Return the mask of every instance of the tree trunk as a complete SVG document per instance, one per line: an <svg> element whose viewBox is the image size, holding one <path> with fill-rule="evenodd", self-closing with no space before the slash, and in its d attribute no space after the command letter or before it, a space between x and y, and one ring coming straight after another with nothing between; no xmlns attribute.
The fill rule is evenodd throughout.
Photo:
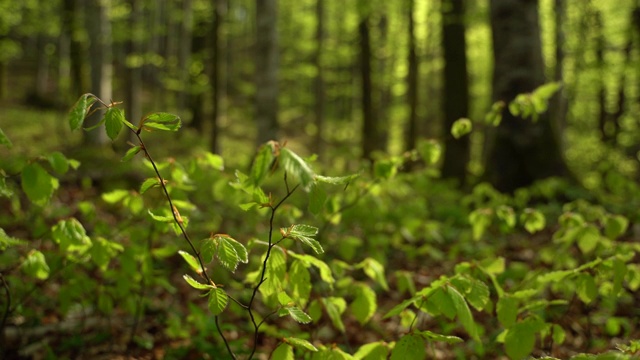
<svg viewBox="0 0 640 360"><path fill-rule="evenodd" d="M277 23L277 0L256 0L257 33L256 40L256 101L255 114L258 132L257 137L257 141L258 145L271 140L278 140L278 69L279 65L278 48Z"/></svg>
<svg viewBox="0 0 640 360"><path fill-rule="evenodd" d="M210 150L214 153L219 153L220 149L219 130L219 126L218 121L220 109L220 86L221 82L220 77L221 56L220 35L223 18L222 14L224 5L223 0L212 0L213 14L213 19L211 31L211 85L212 107L210 137Z"/></svg>
<svg viewBox="0 0 640 360"><path fill-rule="evenodd" d="M126 118L134 124L138 124L138 122L141 118L142 114L141 104L142 90L142 66L138 59L142 56L141 49L141 42L142 30L140 26L142 17L141 0L128 0L131 7L131 11L129 19L129 28L130 34L127 41L127 54L130 59L135 59L135 61L126 62L126 88L125 111ZM133 133L130 133L130 139L134 138Z"/></svg>
<svg viewBox="0 0 640 360"><path fill-rule="evenodd" d="M362 138L362 155L364 159L372 160L372 152L383 149L379 140L380 137L375 114L373 107L372 95L373 89L371 71L371 54L369 28L369 17L365 16L361 20L358 27L359 31L360 43L361 48L360 55L361 89L361 104L363 117Z"/></svg>
<svg viewBox="0 0 640 360"><path fill-rule="evenodd" d="M418 60L416 52L415 26L413 17L414 7L414 0L408 0L407 12L408 34L408 54L407 61L408 65L407 84L407 104L409 108L409 115L405 135L405 149L408 151L415 149L418 133L418 116L417 112L418 102Z"/></svg>
<svg viewBox="0 0 640 360"><path fill-rule="evenodd" d="M80 40L80 29L81 25L78 18L79 6L76 0L63 0L62 23L62 30L69 39L69 62L70 80L69 89L71 93L71 99L74 100L81 94L89 90L89 86L85 76L83 74L84 60L82 44Z"/></svg>
<svg viewBox="0 0 640 360"><path fill-rule="evenodd" d="M451 128L455 121L468 116L469 98L469 90L467 66L464 15L464 7L463 0L442 0L442 29L443 35L442 42L444 57L444 90L443 95L444 115L445 119L443 132L444 140L444 157L442 171L443 178L456 178L462 185L465 181L467 165L470 157L469 148L469 137L465 136L456 140L451 133Z"/></svg>
<svg viewBox="0 0 640 360"><path fill-rule="evenodd" d="M493 100L509 102L519 94L530 92L544 83L543 65L538 17L538 0L491 0L490 5L494 61L493 88ZM505 108L501 125L496 130L495 143L490 152L486 176L498 190L511 192L518 188L531 185L534 181L552 176L560 176L568 173L552 128L548 114L541 114L537 121L515 117Z"/></svg>
<svg viewBox="0 0 640 360"><path fill-rule="evenodd" d="M325 101L324 90L324 84L322 60L322 51L324 36L324 0L316 0L316 31L315 35L316 43L316 48L313 61L316 68L316 76L314 81L315 103L315 116L316 132L314 142L314 152L319 155L322 150L323 133L324 123L324 106Z"/></svg>
<svg viewBox="0 0 640 360"><path fill-rule="evenodd" d="M565 55L564 51L565 43L565 35L562 27L566 20L566 0L555 0L554 6L555 12L555 58L554 81L564 83L564 63ZM568 107L565 85L553 96L550 107L550 112L553 126L555 124L554 132L557 136L557 141L561 150L565 149L564 142L564 137L560 135L563 134L566 126L566 118Z"/></svg>
<svg viewBox="0 0 640 360"><path fill-rule="evenodd" d="M189 69L191 60L193 31L193 19L192 0L182 0L182 13L179 38L178 51L178 72L179 90L177 94L177 107L179 112L183 112L187 105L187 101L191 90L191 85Z"/></svg>
<svg viewBox="0 0 640 360"><path fill-rule="evenodd" d="M112 96L111 29L111 25L107 15L107 10L105 6L110 5L110 2L98 0L91 0L87 5L87 12L86 16L87 26L90 42L91 86L91 92L106 102L110 101ZM91 131L84 132L84 140L85 144L94 145L99 145L107 142L107 137L103 125ZM105 112L97 110L92 116L88 117L85 123L87 128L97 124Z"/></svg>

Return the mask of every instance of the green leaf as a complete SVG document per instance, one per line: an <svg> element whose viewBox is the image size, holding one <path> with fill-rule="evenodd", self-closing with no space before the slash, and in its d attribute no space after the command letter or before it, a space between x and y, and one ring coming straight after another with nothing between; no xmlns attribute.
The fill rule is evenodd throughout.
<svg viewBox="0 0 640 360"><path fill-rule="evenodd" d="M216 255L221 264L231 272L235 272L236 269L239 262L248 263L248 253L245 247L239 242L227 235L218 234L214 236L214 239L217 243L217 250Z"/></svg>
<svg viewBox="0 0 640 360"><path fill-rule="evenodd" d="M450 320L454 318L457 312L456 307L451 297L447 293L443 287L438 287L427 300L434 305L436 309Z"/></svg>
<svg viewBox="0 0 640 360"><path fill-rule="evenodd" d="M527 232L532 234L538 231L543 230L546 225L546 221L544 215L539 211L535 209L528 208L521 214L520 221L524 226Z"/></svg>
<svg viewBox="0 0 640 360"><path fill-rule="evenodd" d="M457 315L459 320L462 324L465 329L474 340L479 340L477 328L470 310L464 298L458 291L458 290L451 286L446 286L447 293L452 299L457 311Z"/></svg>
<svg viewBox="0 0 640 360"><path fill-rule="evenodd" d="M374 290L367 286L358 286L356 289L356 296L354 300L350 305L351 311L360 324L364 324L368 322L375 313L377 307L376 294Z"/></svg>
<svg viewBox="0 0 640 360"><path fill-rule="evenodd" d="M604 231L605 236L610 239L614 240L625 233L627 229L629 224L629 220L625 217L621 215L615 215L613 216L608 216L605 218Z"/></svg>
<svg viewBox="0 0 640 360"><path fill-rule="evenodd" d="M301 254L296 254L292 252L287 253L293 257L302 261L306 266L312 265L318 269L320 273L320 278L325 282L329 284L335 283L335 279L333 278L332 273L330 267L326 263L319 259L313 256L304 254L300 255Z"/></svg>
<svg viewBox="0 0 640 360"><path fill-rule="evenodd" d="M295 153L287 148L281 148L279 159L286 172L299 180L302 187L308 189L313 183L315 175L309 165L300 157Z"/></svg>
<svg viewBox="0 0 640 360"><path fill-rule="evenodd" d="M361 360L371 360L386 359L388 358L389 350L388 345L382 341L370 343L361 346L354 355L354 359Z"/></svg>
<svg viewBox="0 0 640 360"><path fill-rule="evenodd" d="M507 226L510 229L514 228L516 223L516 216L514 211L513 208L509 207L510 206L500 205L496 210L496 214L498 218L499 219L503 221Z"/></svg>
<svg viewBox="0 0 640 360"><path fill-rule="evenodd" d="M57 179L53 177L37 163L32 163L25 166L22 171L22 188L31 202L37 205L42 206L46 205L53 193L58 187L59 183Z"/></svg>
<svg viewBox="0 0 640 360"><path fill-rule="evenodd" d="M560 325L556 324L555 323L552 327L552 337L554 344L559 345L560 345L565 342L566 334L564 330Z"/></svg>
<svg viewBox="0 0 640 360"><path fill-rule="evenodd" d="M93 95L89 94L83 94L75 104L70 111L68 118L71 130L76 130L82 127L82 125L91 107L97 99Z"/></svg>
<svg viewBox="0 0 640 360"><path fill-rule="evenodd" d="M4 230L5 229L0 228L0 250L4 251L9 247L17 246L22 245L26 245L27 243L26 241L14 238L9 236Z"/></svg>
<svg viewBox="0 0 640 360"><path fill-rule="evenodd" d="M36 278L40 280L46 280L50 273L49 267L46 262L44 255L40 251L36 250L31 250L24 261L21 265L21 269L28 275Z"/></svg>
<svg viewBox="0 0 640 360"><path fill-rule="evenodd" d="M203 284L194 279L190 276L185 274L186 275L183 275L184 280L192 287L199 290L210 290L215 288L213 285Z"/></svg>
<svg viewBox="0 0 640 360"><path fill-rule="evenodd" d="M228 303L228 296L224 290L220 288L215 288L210 291L209 294L208 306L213 315L218 315L222 313L226 307Z"/></svg>
<svg viewBox="0 0 640 360"><path fill-rule="evenodd" d="M315 346L308 341L306 340L294 337L284 337L283 341L294 346L294 347L304 349L310 351L317 352L318 350Z"/></svg>
<svg viewBox="0 0 640 360"><path fill-rule="evenodd" d="M51 166L54 171L59 174L62 175L68 172L69 168L69 163L66 157L61 153L56 151L48 155L47 159Z"/></svg>
<svg viewBox="0 0 640 360"><path fill-rule="evenodd" d="M417 149L420 154L421 158L424 160L427 165L435 165L439 160L441 156L442 152L442 147L438 141L434 140L421 140L418 144Z"/></svg>
<svg viewBox="0 0 640 360"><path fill-rule="evenodd" d="M460 118L454 122L451 128L451 133L455 139L458 139L465 135L470 133L472 131L472 127L473 127L472 123L469 119L465 118Z"/></svg>
<svg viewBox="0 0 640 360"><path fill-rule="evenodd" d="M497 318L504 328L509 328L515 324L517 318L518 310L518 300L505 293L505 296L501 297L498 301L496 307Z"/></svg>
<svg viewBox="0 0 640 360"><path fill-rule="evenodd" d="M590 274L582 273L577 276L576 281L576 291L580 299L586 304L590 303L597 297L598 293L597 286L594 279Z"/></svg>
<svg viewBox="0 0 640 360"><path fill-rule="evenodd" d="M593 224L589 224L582 227L576 236L577 236L577 243L579 248L583 254L587 254L593 251L597 246L599 242L601 237L599 229Z"/></svg>
<svg viewBox="0 0 640 360"><path fill-rule="evenodd" d="M493 213L491 209L482 208L475 210L469 214L469 221L472 226L472 234L474 240L479 240L490 225L492 221L492 217Z"/></svg>
<svg viewBox="0 0 640 360"><path fill-rule="evenodd" d="M559 271L554 271L541 275L537 277L537 281L542 284L552 282L557 282L561 281L567 277L572 275L575 274L575 270L557 270Z"/></svg>
<svg viewBox="0 0 640 360"><path fill-rule="evenodd" d="M483 310L488 303L490 294L489 289L486 284L479 280L475 279L470 279L470 288L466 291L465 296L469 304L479 311Z"/></svg>
<svg viewBox="0 0 640 360"><path fill-rule="evenodd" d="M181 126L181 119L176 115L168 113L159 112L151 114L144 118L141 126L143 127L156 129L160 130L171 131L177 131Z"/></svg>
<svg viewBox="0 0 640 360"><path fill-rule="evenodd" d="M405 300L399 304L396 305L383 316L383 320L388 318L399 314L422 297L418 296L415 296L413 297Z"/></svg>
<svg viewBox="0 0 640 360"><path fill-rule="evenodd" d="M222 157L222 156L209 152L205 152L203 157L207 165L214 169L220 170L224 170L224 161Z"/></svg>
<svg viewBox="0 0 640 360"><path fill-rule="evenodd" d="M333 324L340 332L344 333L346 330L343 322L341 316L347 307L346 302L343 298L339 297L329 297L322 299L323 304L326 311Z"/></svg>
<svg viewBox="0 0 640 360"><path fill-rule="evenodd" d="M486 114L485 119L485 123L492 126L497 127L501 123L502 117L502 112L505 106L505 104L503 101L499 101L495 103L492 106L491 110Z"/></svg>
<svg viewBox="0 0 640 360"><path fill-rule="evenodd" d="M123 118L122 120L123 124L133 131L136 132L138 131L138 127L134 125L125 119Z"/></svg>
<svg viewBox="0 0 640 360"><path fill-rule="evenodd" d="M299 308L294 306L288 306L290 307L286 307L286 309L291 317L296 321L300 323L306 324L311 322L312 318L307 314Z"/></svg>
<svg viewBox="0 0 640 360"><path fill-rule="evenodd" d="M395 345L392 351L390 359L393 360L409 360L407 359L415 360L426 359L426 353L424 341L422 337L418 334L407 334L402 337Z"/></svg>
<svg viewBox="0 0 640 360"><path fill-rule="evenodd" d="M135 155L141 151L141 146L135 146L129 149L121 160L123 162L125 162L131 160Z"/></svg>
<svg viewBox="0 0 640 360"><path fill-rule="evenodd" d="M430 331L422 331L417 334L420 334L425 340L432 341L445 342L451 344L463 342L463 340L457 336L453 336L445 335L434 333Z"/></svg>
<svg viewBox="0 0 640 360"><path fill-rule="evenodd" d="M293 348L289 345L286 343L281 343L272 353L270 359L273 360L294 360Z"/></svg>
<svg viewBox="0 0 640 360"><path fill-rule="evenodd" d="M107 109L105 116L105 124L106 132L109 138L113 141L117 138L122 128L124 119L124 110L112 106Z"/></svg>
<svg viewBox="0 0 640 360"><path fill-rule="evenodd" d="M358 268L362 268L365 274L372 279L382 286L384 290L388 291L389 287L385 276L384 269L383 265L376 260L372 258L365 258L361 263L357 265Z"/></svg>
<svg viewBox="0 0 640 360"><path fill-rule="evenodd" d="M308 301L310 296L312 287L310 274L308 270L302 262L296 258L292 263L289 270L289 284L292 294L299 304L304 307Z"/></svg>
<svg viewBox="0 0 640 360"><path fill-rule="evenodd" d="M505 338L505 350L509 357L513 359L522 359L529 355L533 350L535 343L535 335L541 328L541 323L537 320L530 318L528 318L523 321L516 324L513 327L509 328Z"/></svg>
<svg viewBox="0 0 640 360"><path fill-rule="evenodd" d="M148 213L152 218L154 220L161 223L172 223L175 221L174 220L173 216L169 215L158 215L154 214L151 210L147 210Z"/></svg>
<svg viewBox="0 0 640 360"><path fill-rule="evenodd" d="M316 182L324 183L334 185L347 185L354 179L360 176L358 175L360 174L356 174L352 175L339 177L331 177L319 175L315 175L315 178Z"/></svg>
<svg viewBox="0 0 640 360"><path fill-rule="evenodd" d="M124 247L120 244L112 241L109 241L101 237L99 237L94 240L92 245L89 251L91 255L91 260L103 271L107 271L110 261L120 253L124 251Z"/></svg>
<svg viewBox="0 0 640 360"><path fill-rule="evenodd" d="M312 184L309 195L309 201L308 210L314 215L320 214L324 207L327 197L325 190L318 184Z"/></svg>
<svg viewBox="0 0 640 360"><path fill-rule="evenodd" d="M275 158L274 153L276 150L277 143L272 141L271 141L261 146L257 154L252 163L249 175L250 183L255 186L259 186L264 180L267 176L271 170L273 166Z"/></svg>
<svg viewBox="0 0 640 360"><path fill-rule="evenodd" d="M622 284L625 277L627 273L627 266L622 260L618 258L613 258L613 285L614 283L612 295L616 297L622 288Z"/></svg>
<svg viewBox="0 0 640 360"><path fill-rule="evenodd" d="M158 178L152 177L154 178L147 178L142 184L140 188L140 194L144 194L147 190L154 186L160 185L159 184Z"/></svg>
<svg viewBox="0 0 640 360"><path fill-rule="evenodd" d="M177 251L185 261L192 269L194 271L199 274L202 274L202 269L197 259L192 255L182 250Z"/></svg>
<svg viewBox="0 0 640 360"><path fill-rule="evenodd" d="M92 240L87 236L86 231L80 222L74 218L70 218L72 219L62 220L52 227L52 238L60 247L63 253L68 253L67 256L72 253L83 254L92 247Z"/></svg>
<svg viewBox="0 0 640 360"><path fill-rule="evenodd" d="M3 145L7 147L7 148L11 148L13 146L10 140L5 134L0 127L0 145Z"/></svg>
<svg viewBox="0 0 640 360"><path fill-rule="evenodd" d="M282 291L284 287L287 272L286 259L283 251L275 247L271 252L271 253L267 263L267 267L265 276L266 280L259 289L263 296L267 297Z"/></svg>
<svg viewBox="0 0 640 360"><path fill-rule="evenodd" d="M281 231L287 235L287 237L300 241L304 244L310 247L318 254L322 254L324 251L322 247L318 241L312 238L313 236L317 235L318 228L312 226L306 225L294 225L289 228L282 228Z"/></svg>

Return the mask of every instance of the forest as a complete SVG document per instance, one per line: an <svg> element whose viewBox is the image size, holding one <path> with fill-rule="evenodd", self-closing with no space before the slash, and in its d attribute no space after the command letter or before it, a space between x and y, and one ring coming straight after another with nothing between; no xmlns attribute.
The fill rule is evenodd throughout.
<svg viewBox="0 0 640 360"><path fill-rule="evenodd" d="M640 0L0 0L0 359L398 359L640 359Z"/></svg>

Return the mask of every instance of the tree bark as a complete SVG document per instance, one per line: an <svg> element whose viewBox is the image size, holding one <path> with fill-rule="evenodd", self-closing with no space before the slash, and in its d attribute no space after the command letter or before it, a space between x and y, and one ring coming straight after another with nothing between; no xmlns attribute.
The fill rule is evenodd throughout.
<svg viewBox="0 0 640 360"><path fill-rule="evenodd" d="M566 0L555 0L554 4L555 14L555 58L554 81L563 83L564 81L565 37L563 26L566 20ZM566 126L566 117L568 108L568 104L565 86L561 86L563 87L556 93L552 99L550 107L550 112L553 126L555 124L554 133L556 134L558 143L561 151L565 149L563 133Z"/></svg>
<svg viewBox="0 0 640 360"><path fill-rule="evenodd" d="M455 121L468 116L469 98L469 90L467 66L464 15L464 5L463 0L442 0L442 43L444 58L443 110L445 119L443 131L444 141L444 157L442 171L442 176L446 178L454 178L464 185L467 165L470 157L469 148L469 136L464 136L456 140L451 133L451 128Z"/></svg>
<svg viewBox="0 0 640 360"><path fill-rule="evenodd" d="M277 0L256 0L257 33L256 56L256 102L255 113L258 133L256 138L258 145L271 140L278 140L278 69L279 65L278 48L277 21Z"/></svg>
<svg viewBox="0 0 640 360"><path fill-rule="evenodd" d="M111 25L107 15L107 10L105 6L110 5L110 1L92 0L87 5L87 12L86 16L87 26L90 42L91 88L91 92L106 102L110 101L112 96L111 30ZM99 145L107 142L107 137L103 125L89 132L83 132L85 144L94 145ZM92 116L88 117L85 123L87 128L97 124L105 112L97 110Z"/></svg>
<svg viewBox="0 0 640 360"><path fill-rule="evenodd" d="M142 15L141 0L128 0L131 7L131 11L129 21L129 28L130 34L126 45L128 57L130 61L126 62L126 88L125 111L126 118L132 123L137 124L142 115L141 103L142 91L142 69L138 59L141 55L141 30L140 23ZM135 137L132 132L129 139L133 139Z"/></svg>
<svg viewBox="0 0 640 360"><path fill-rule="evenodd" d="M408 46L408 50L407 61L408 65L407 84L407 103L409 110L409 115L407 125L405 132L405 150L409 151L415 149L418 133L418 73L418 60L416 52L415 26L413 17L414 7L414 0L407 0Z"/></svg>
<svg viewBox="0 0 640 360"><path fill-rule="evenodd" d="M538 17L538 0L491 0L490 5L494 61L493 88L493 100L509 102L519 94L530 92L544 83L543 64ZM501 125L496 129L495 142L489 155L486 176L498 190L510 192L518 188L531 185L534 181L552 176L567 175L567 168L553 132L549 114L541 114L536 122L516 117L505 108Z"/></svg>
<svg viewBox="0 0 640 360"><path fill-rule="evenodd" d="M325 101L324 90L324 84L322 60L322 52L324 36L324 0L316 0L316 30L315 34L316 44L316 48L313 61L316 68L316 76L314 80L315 106L315 118L316 132L314 142L314 152L319 155L322 150L322 146L324 126L324 106Z"/></svg>
<svg viewBox="0 0 640 360"><path fill-rule="evenodd" d="M369 15L362 18L358 26L361 47L360 52L361 96L361 103L363 119L362 136L362 155L364 159L372 160L372 152L383 149L380 139L377 121L373 107L373 103L372 98L373 88L371 72L371 52L369 28Z"/></svg>
<svg viewBox="0 0 640 360"><path fill-rule="evenodd" d="M211 31L211 79L210 79L212 94L211 92L212 107L210 137L210 150L214 153L219 153L220 149L219 130L218 120L220 111L220 95L221 83L220 76L221 58L220 54L221 52L220 39L221 27L223 19L223 9L224 5L223 0L212 0L213 14L213 21Z"/></svg>
<svg viewBox="0 0 640 360"><path fill-rule="evenodd" d="M83 76L83 68L84 64L82 43L79 39L81 25L78 19L78 12L79 12L77 0L63 0L62 23L62 31L69 40L69 65L70 77L69 90L71 93L71 98L74 100L81 94L89 90L89 87L85 76Z"/></svg>

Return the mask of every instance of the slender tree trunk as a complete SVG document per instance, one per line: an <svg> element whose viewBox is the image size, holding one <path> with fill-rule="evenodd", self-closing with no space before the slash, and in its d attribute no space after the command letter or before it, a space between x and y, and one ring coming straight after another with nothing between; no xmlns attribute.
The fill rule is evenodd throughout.
<svg viewBox="0 0 640 360"><path fill-rule="evenodd" d="M278 140L278 69L279 65L278 48L277 23L277 0L256 0L257 33L256 74L256 117L258 133L257 138L258 145L271 140Z"/></svg>
<svg viewBox="0 0 640 360"><path fill-rule="evenodd" d="M469 137L465 136L456 140L451 133L451 127L455 121L468 116L469 97L464 16L464 7L463 0L442 0L442 27L443 37L442 42L444 57L444 87L443 98L445 122L443 131L445 148L442 172L443 177L457 179L462 185L465 181L467 165L470 157L469 148Z"/></svg>
<svg viewBox="0 0 640 360"><path fill-rule="evenodd" d="M137 61L130 63L126 63L126 88L125 115L130 122L137 124L142 115L141 103L142 91L142 65ZM142 56L141 51L141 41L142 31L141 27L142 9L142 4L141 0L128 0L131 7L131 11L129 21L129 28L130 34L126 45L127 49L128 57L133 59L137 59ZM132 140L134 136L131 132L130 136Z"/></svg>
<svg viewBox="0 0 640 360"><path fill-rule="evenodd" d="M178 48L178 80L180 84L180 89L177 94L177 108L182 112L186 107L191 89L191 84L189 70L191 58L193 33L193 17L192 0L182 0L182 14Z"/></svg>
<svg viewBox="0 0 640 360"><path fill-rule="evenodd" d="M601 139L605 142L609 143L612 138L608 128L608 116L606 108L606 80L605 82L606 65L604 56L605 48L605 39L602 30L602 23L601 14L598 10L594 15L595 26L594 27L597 33L596 38L596 59L598 68L599 82L598 102L599 106L598 122L601 135Z"/></svg>
<svg viewBox="0 0 640 360"><path fill-rule="evenodd" d="M69 89L71 93L71 99L76 99L80 94L89 90L88 82L83 73L84 62L83 57L83 48L80 40L81 32L81 25L79 19L79 5L76 0L63 0L62 23L62 30L69 39L69 62L70 80Z"/></svg>
<svg viewBox="0 0 640 360"><path fill-rule="evenodd" d="M223 9L225 5L222 0L212 0L213 16L213 21L211 31L211 85L212 107L210 137L210 150L215 153L220 153L219 127L218 121L220 110L220 96L221 82L220 78L221 56L220 36L223 18Z"/></svg>
<svg viewBox="0 0 640 360"><path fill-rule="evenodd" d="M555 10L555 58L556 62L554 72L554 81L562 83L564 82L565 39L565 34L563 30L563 25L566 20L566 0L555 0L554 6ZM566 127L566 118L568 106L565 86L563 86L558 93L554 95L551 102L550 111L552 119L552 123L555 127L554 131L557 136L557 141L562 151L565 147L563 134Z"/></svg>
<svg viewBox="0 0 640 360"><path fill-rule="evenodd" d="M415 28L413 15L414 9L414 0L407 0L408 4L407 9L408 37L408 56L407 61L408 65L407 84L407 104L409 108L409 115L405 135L405 149L409 151L415 149L418 132L418 114L417 110L418 104L418 60L416 50Z"/></svg>
<svg viewBox="0 0 640 360"><path fill-rule="evenodd" d="M316 0L316 31L315 35L316 43L316 48L313 61L316 68L316 76L314 81L315 103L315 115L316 133L314 141L314 150L316 154L320 154L322 150L322 146L324 126L324 105L325 107L324 82L322 60L322 52L324 36L324 0Z"/></svg>
<svg viewBox="0 0 640 360"><path fill-rule="evenodd" d="M111 43L111 25L107 15L107 9L104 7L110 5L110 2L98 0L91 0L88 4L86 18L90 43L91 85L91 92L100 98L104 101L110 101L112 96L112 82ZM103 126L88 132L84 132L85 136L84 139L85 143L93 145L105 144L107 141L106 133ZM97 124L103 115L103 111L97 111L85 121L87 127Z"/></svg>
<svg viewBox="0 0 640 360"><path fill-rule="evenodd" d="M376 116L373 107L373 102L372 98L373 88L371 72L371 54L369 24L369 17L365 16L361 20L358 27L359 31L360 43L361 49L360 53L361 97L361 104L363 117L362 138L362 155L364 159L372 160L372 153L377 150L382 150L383 147L379 140L380 139Z"/></svg>
<svg viewBox="0 0 640 360"><path fill-rule="evenodd" d="M36 74L36 85L34 94L38 102L43 104L48 102L47 97L48 93L49 73L49 56L47 53L46 49L49 43L49 39L44 34L40 34L37 41L38 51L38 56Z"/></svg>
<svg viewBox="0 0 640 360"><path fill-rule="evenodd" d="M538 17L538 0L491 0L490 5L494 60L493 91L493 100L509 102L518 94L530 92L544 82L544 73ZM502 122L496 131L495 144L490 152L486 176L498 190L510 192L518 188L531 185L534 181L552 176L567 175L567 169L553 131L548 114L541 114L537 122L515 117L505 108Z"/></svg>

